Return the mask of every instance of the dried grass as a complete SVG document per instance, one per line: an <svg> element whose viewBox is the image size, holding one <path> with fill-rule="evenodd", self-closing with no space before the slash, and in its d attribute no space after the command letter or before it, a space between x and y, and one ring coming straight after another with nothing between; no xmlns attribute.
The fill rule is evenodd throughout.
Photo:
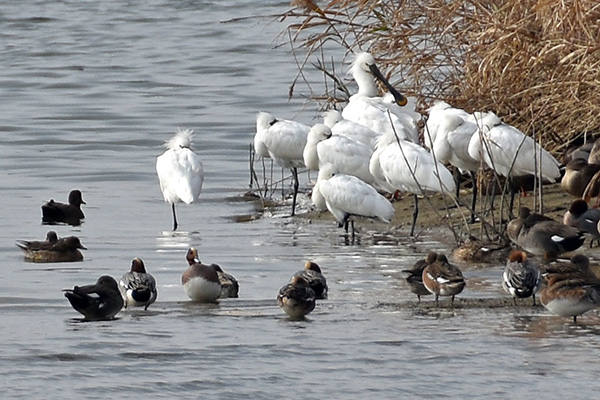
<svg viewBox="0 0 600 400"><path fill-rule="evenodd" d="M307 50L306 60L315 55L322 60L328 59L326 49L332 42L350 51L370 50L388 75L394 77L396 86L419 99L419 106L422 111L437 98L467 110L493 110L507 122L539 138L545 147L556 154L563 150L567 141L579 134L597 132L600 127L600 5L594 0L471 0L459 1L437 0L331 0L320 8L311 0L294 0L295 11L282 17L296 16L300 22L289 24L288 37L294 48ZM315 96L330 102L343 102L348 98L340 79L331 79L334 83L325 88L326 93ZM319 61L321 69L326 70L326 62ZM334 78L336 74L329 71L327 77Z"/></svg>

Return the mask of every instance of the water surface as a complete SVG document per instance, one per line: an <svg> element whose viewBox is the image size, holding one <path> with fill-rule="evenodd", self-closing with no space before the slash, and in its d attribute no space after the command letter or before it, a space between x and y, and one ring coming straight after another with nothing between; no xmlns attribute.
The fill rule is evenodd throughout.
<svg viewBox="0 0 600 400"><path fill-rule="evenodd" d="M2 99L0 126L0 163L2 187L0 246L0 370L5 398L105 398L116 395L173 398L328 398L445 396L452 397L528 397L533 393L550 393L550 398L577 393L577 397L593 397L597 388L599 314L590 311L576 326L539 308L422 309L403 283L401 271L432 249L450 251L451 244L427 231L415 242L402 229L389 235L377 231L367 222L361 222L360 243L350 244L333 223L288 217L286 209L240 224L237 217L255 214L256 204L241 199L249 184L248 147L254 132L254 116L260 110L312 124L317 112L304 104L302 96L288 100L288 89L297 71L291 53L275 39L285 26L270 18L232 19L245 16L278 14L288 9L288 1L80 1L3 1L0 10L0 91ZM159 299L148 311L126 310L113 322L81 323L60 290L93 282L101 273L121 277L134 257L142 258L159 283ZM206 177L200 204L178 207L180 230L172 232L170 207L162 201L154 168L155 159L178 126L196 130L195 145L204 162ZM40 205L51 198L62 202L73 187L83 190L85 223L78 227L54 226L60 236L77 235L88 248L83 264L27 264L14 244L15 239L42 239L50 227L41 225ZM204 262L216 262L241 281L240 297L209 306L190 303L180 285L187 248L196 245ZM290 322L276 305L276 292L308 258L322 265L330 284L330 299L320 303L306 321ZM467 288L462 298L503 296L499 281L501 266L465 266L465 274L475 285ZM307 210L309 200L303 195L301 214Z"/></svg>

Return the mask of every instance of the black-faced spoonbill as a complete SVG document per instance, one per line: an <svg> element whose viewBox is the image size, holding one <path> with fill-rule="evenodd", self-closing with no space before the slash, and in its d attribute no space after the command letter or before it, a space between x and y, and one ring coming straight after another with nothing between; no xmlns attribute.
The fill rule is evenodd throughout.
<svg viewBox="0 0 600 400"><path fill-rule="evenodd" d="M294 181L294 186L292 208L291 216L295 215L296 202L299 185L298 173L297 168L305 166L303 159L303 151L307 141L307 138L310 127L301 123L295 121L282 119L275 119L271 114L264 112L259 112L256 119L257 132L255 136L254 145L257 152L260 156L264 156L265 150L273 160L283 168L287 168L291 170Z"/></svg>

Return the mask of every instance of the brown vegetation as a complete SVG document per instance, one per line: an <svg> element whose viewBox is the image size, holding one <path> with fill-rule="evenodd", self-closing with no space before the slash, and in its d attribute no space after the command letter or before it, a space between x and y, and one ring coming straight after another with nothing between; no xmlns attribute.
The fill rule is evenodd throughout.
<svg viewBox="0 0 600 400"><path fill-rule="evenodd" d="M306 60L315 55L324 71L328 43L334 42L350 51L368 50L376 56L380 65L403 91L418 98L418 104L422 111L435 99L441 99L466 110L492 110L509 123L527 133L541 138L542 145L557 155L568 141L581 133L595 133L600 126L600 4L593 0L470 0L458 1L436 0L332 0L319 7L313 0L295 0L292 4L299 7L283 17L295 16L300 20L289 25L290 41L295 49L302 47L307 51ZM334 71L329 68L327 75L333 83L325 87L326 93L313 93L314 97L332 102L344 102L348 93Z"/></svg>

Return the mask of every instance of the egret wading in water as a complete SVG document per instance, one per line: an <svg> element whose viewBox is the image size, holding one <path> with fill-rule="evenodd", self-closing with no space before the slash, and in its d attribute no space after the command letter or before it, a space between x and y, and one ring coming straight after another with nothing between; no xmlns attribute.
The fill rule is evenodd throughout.
<svg viewBox="0 0 600 400"><path fill-rule="evenodd" d="M177 229L178 225L175 208L175 204L182 202L190 204L198 200L202 188L204 177L203 165L198 155L191 148L192 144L193 130L185 129L187 130L178 130L175 136L165 143L167 150L161 155L157 157L156 164L156 170L158 175L160 186L165 202L171 203L174 224L173 230Z"/></svg>
<svg viewBox="0 0 600 400"><path fill-rule="evenodd" d="M303 158L303 151L306 145L308 133L311 127L295 121L274 118L271 114L264 112L258 112L256 121L257 131L254 140L254 144L257 154L264 157L266 153L279 165L283 168L287 168L291 170L294 179L293 186L293 199L291 216L295 215L296 202L299 185L298 173L297 169L305 166Z"/></svg>

